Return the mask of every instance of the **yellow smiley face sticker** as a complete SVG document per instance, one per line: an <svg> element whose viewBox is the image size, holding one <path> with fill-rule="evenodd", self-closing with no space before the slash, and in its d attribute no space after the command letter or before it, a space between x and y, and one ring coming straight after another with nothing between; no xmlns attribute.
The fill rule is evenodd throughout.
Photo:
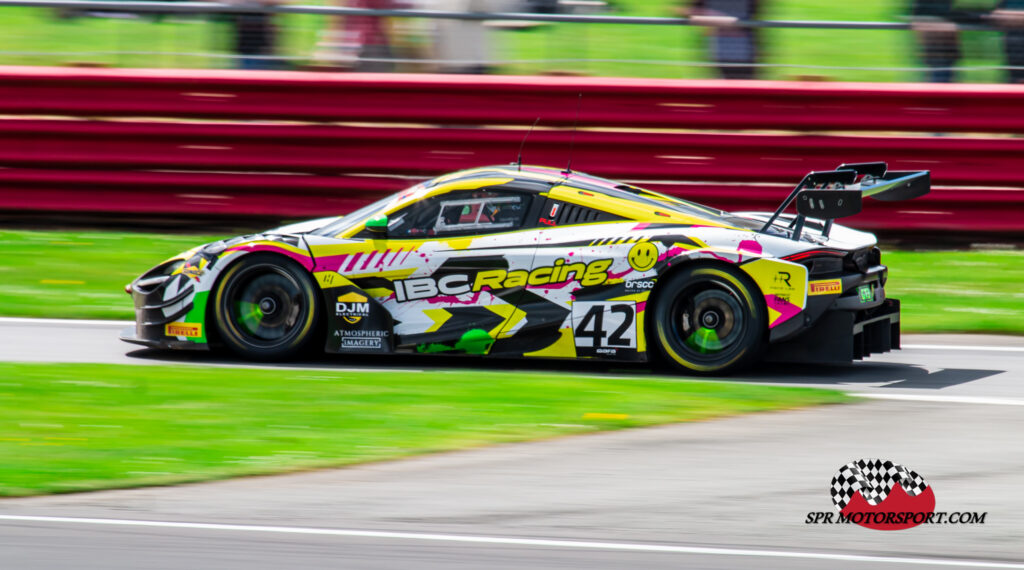
<svg viewBox="0 0 1024 570"><path fill-rule="evenodd" d="M634 245L629 252L627 259L631 267L635 270L641 272L645 272L653 268L658 259L659 253L657 246L653 243L649 242L642 242Z"/></svg>

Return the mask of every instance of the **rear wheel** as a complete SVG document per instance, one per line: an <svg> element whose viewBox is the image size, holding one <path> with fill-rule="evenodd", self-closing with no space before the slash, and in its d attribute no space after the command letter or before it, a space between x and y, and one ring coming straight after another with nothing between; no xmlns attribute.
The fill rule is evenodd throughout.
<svg viewBox="0 0 1024 570"><path fill-rule="evenodd" d="M678 369L699 374L718 374L732 372L749 365L759 357L764 341L766 326L765 311L762 298L757 288L747 276L730 267L715 265L698 265L681 270L659 283L652 316L653 339L667 359Z"/></svg>
<svg viewBox="0 0 1024 570"><path fill-rule="evenodd" d="M253 254L244 257L227 269L217 285L214 295L215 322L221 338L230 351L246 358L261 360L282 360L295 357L305 349L316 335L320 311L320 300L309 274L290 260L271 254Z"/></svg>

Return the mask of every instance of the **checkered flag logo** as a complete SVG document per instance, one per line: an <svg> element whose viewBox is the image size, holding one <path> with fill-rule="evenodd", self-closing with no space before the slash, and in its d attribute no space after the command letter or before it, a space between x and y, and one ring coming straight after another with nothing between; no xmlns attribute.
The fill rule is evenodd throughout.
<svg viewBox="0 0 1024 570"><path fill-rule="evenodd" d="M928 488L927 482L917 473L903 466L886 460L872 459L862 459L847 464L841 468L832 480L831 493L832 499L839 511L843 511L858 490L869 505L876 506L882 503L889 495L896 483L900 484L909 496L918 496Z"/></svg>

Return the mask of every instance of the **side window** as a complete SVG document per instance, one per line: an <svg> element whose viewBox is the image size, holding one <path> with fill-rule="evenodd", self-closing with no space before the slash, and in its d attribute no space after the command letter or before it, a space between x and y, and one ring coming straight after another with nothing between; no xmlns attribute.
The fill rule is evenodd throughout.
<svg viewBox="0 0 1024 570"><path fill-rule="evenodd" d="M531 199L529 194L514 192L474 191L454 192L421 201L393 214L389 219L388 237L403 238L480 234L492 233L513 230L521 227Z"/></svg>

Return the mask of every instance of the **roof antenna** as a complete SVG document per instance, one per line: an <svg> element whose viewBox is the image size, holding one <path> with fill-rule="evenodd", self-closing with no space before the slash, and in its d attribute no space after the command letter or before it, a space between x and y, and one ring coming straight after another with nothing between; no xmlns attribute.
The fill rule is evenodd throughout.
<svg viewBox="0 0 1024 570"><path fill-rule="evenodd" d="M578 126L582 102L582 92L580 92L578 98L577 112L574 123L570 145L568 162L564 174L568 175L572 174L571 167L576 133Z"/></svg>
<svg viewBox="0 0 1024 570"><path fill-rule="evenodd" d="M537 117L524 137L521 143L518 154L517 161L517 170L521 172L522 162L522 155L525 144L528 138L538 123L539 123L540 117Z"/></svg>

